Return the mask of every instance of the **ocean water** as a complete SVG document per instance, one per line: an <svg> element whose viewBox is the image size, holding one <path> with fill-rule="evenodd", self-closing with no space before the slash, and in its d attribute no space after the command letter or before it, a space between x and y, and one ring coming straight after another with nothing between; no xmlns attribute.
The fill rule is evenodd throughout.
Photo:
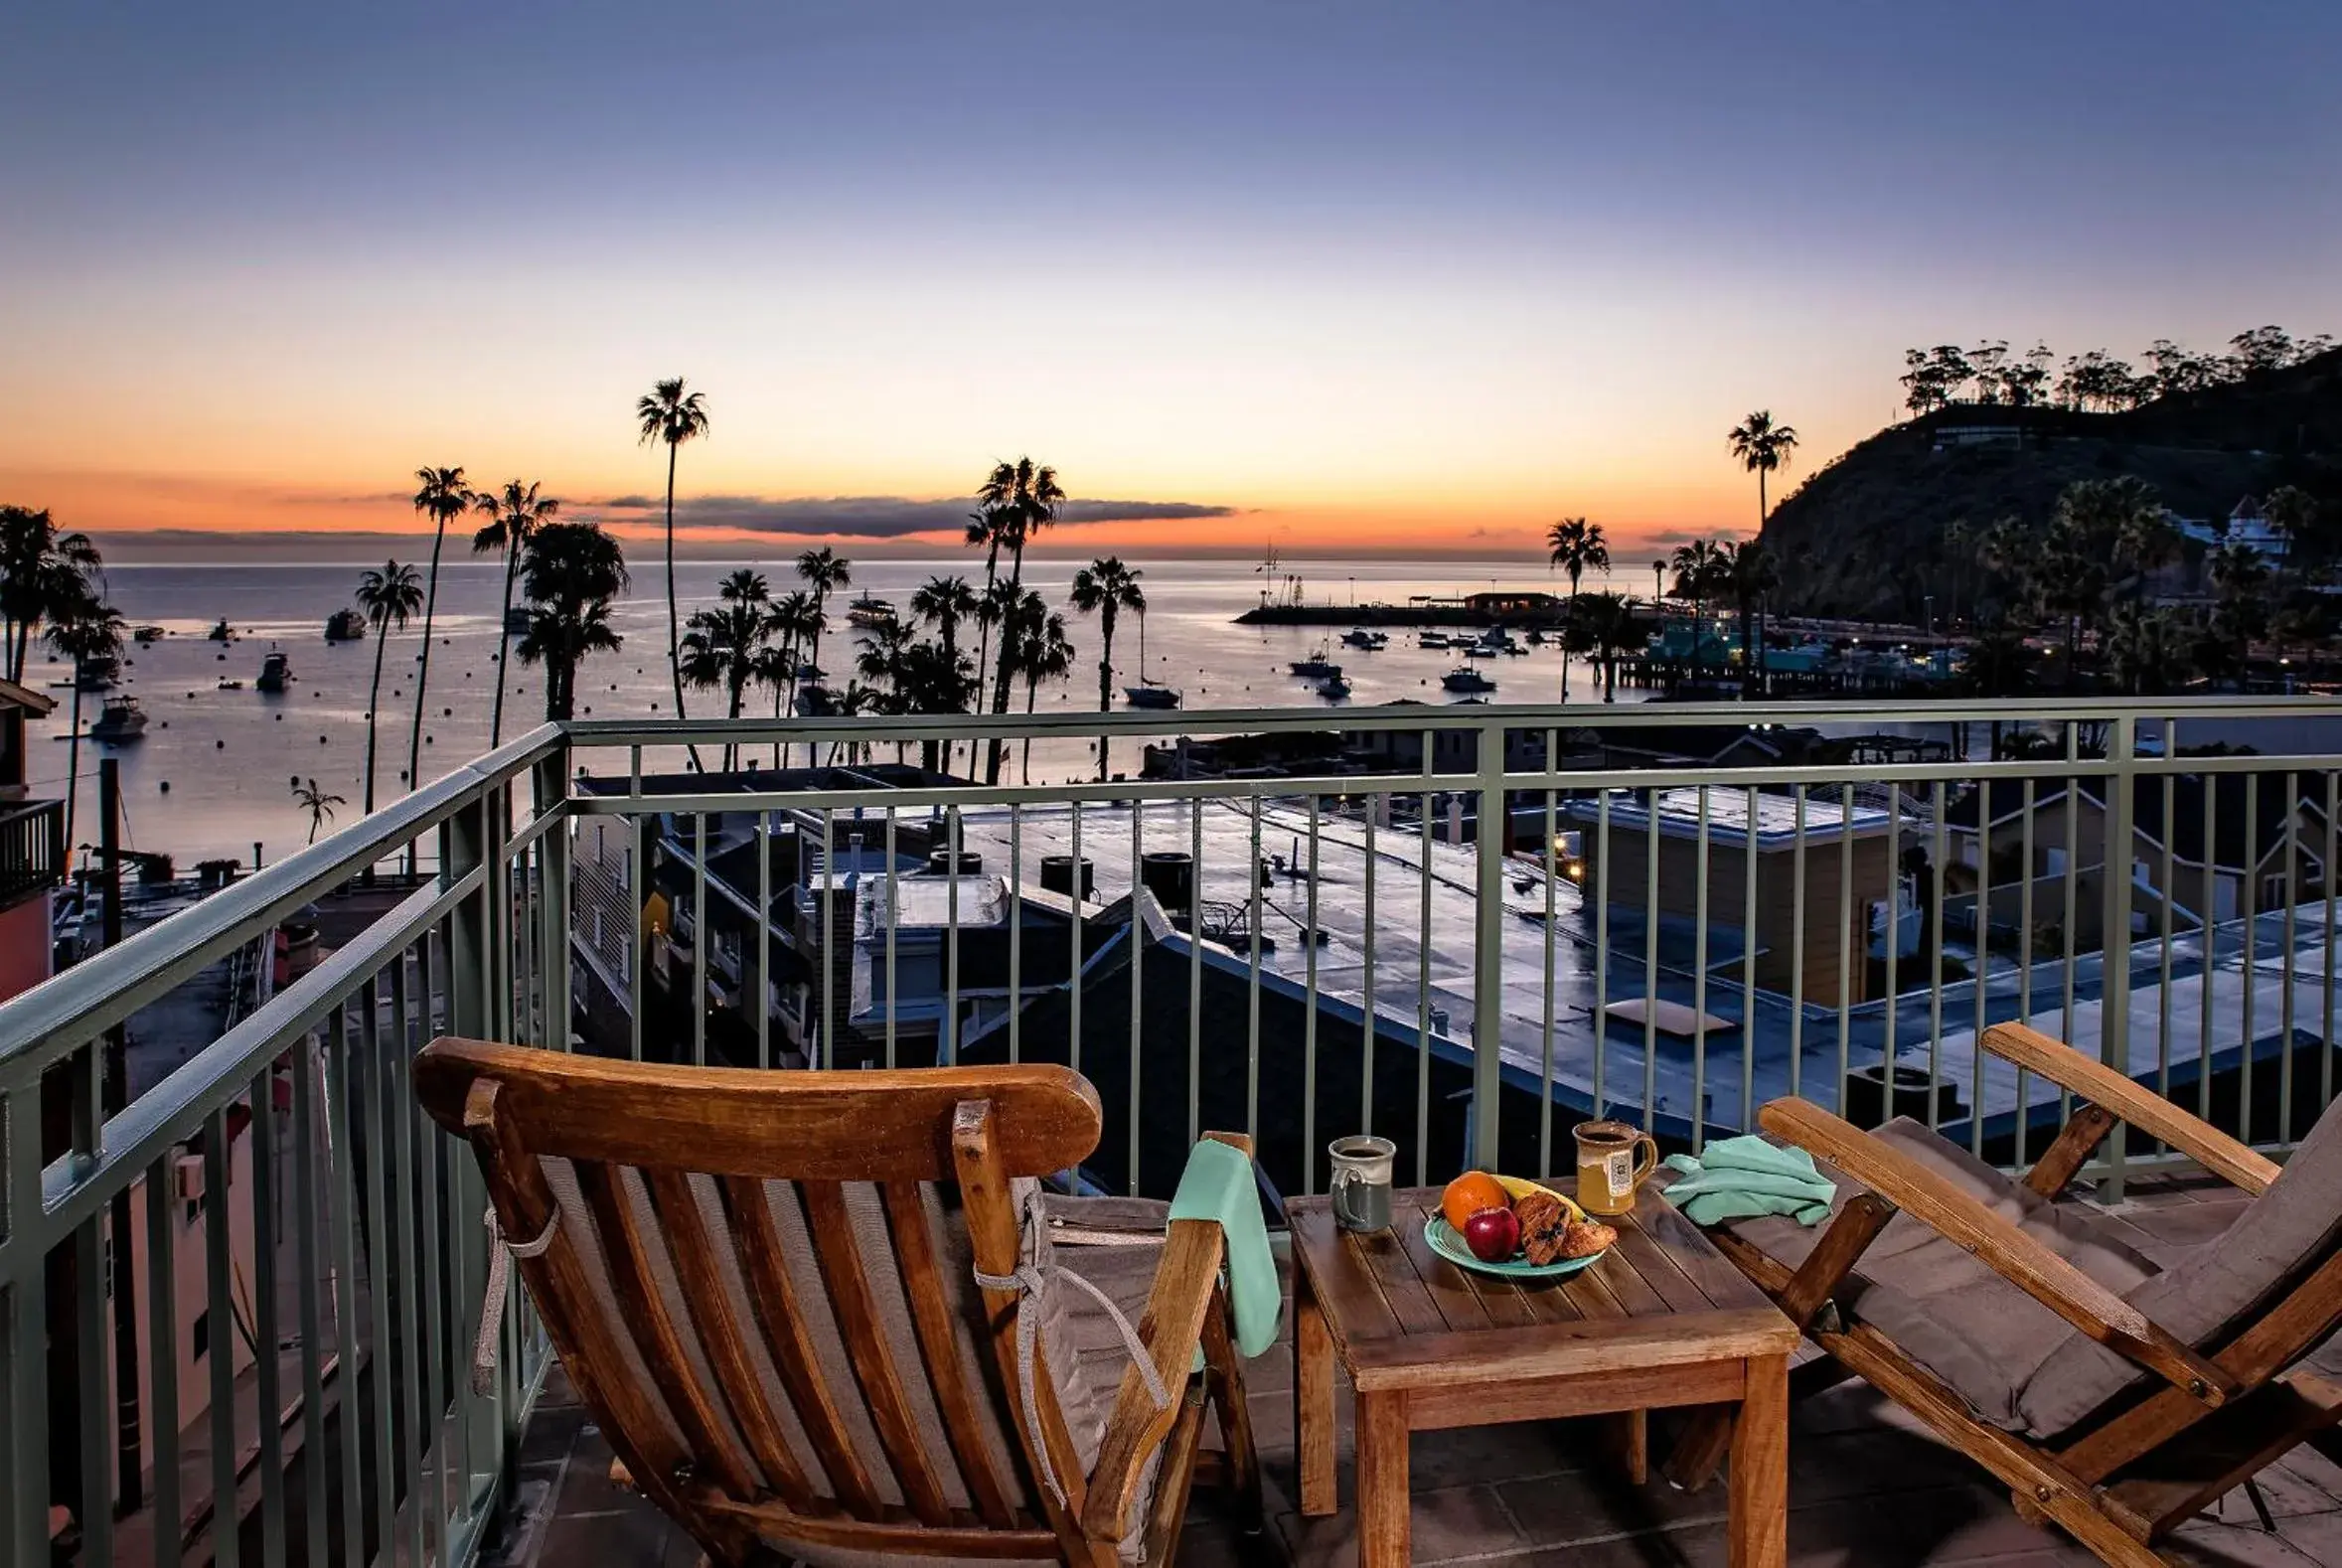
<svg viewBox="0 0 2342 1568"><path fill-rule="evenodd" d="M172 854L183 868L206 857L277 860L306 842L310 819L293 801L291 781L310 778L346 799L329 831L362 815L373 643L325 644L326 617L352 602L359 566L241 563L113 566L107 570L108 594L131 623L164 626L166 638L128 651L119 692L138 698L150 719L143 739L114 748L83 741L77 839L96 839L96 758L119 757L130 846ZM1345 705L1328 705L1286 669L1344 628L1237 627L1232 618L1258 602L1263 578L1243 561L1137 560L1149 600L1142 665L1139 618L1125 616L1117 631L1114 703L1142 674L1183 690L1187 707L1366 706L1403 699L1446 703L1439 681L1458 656L1414 647L1412 633L1399 630L1379 654L1332 645L1355 691ZM489 740L502 575L498 566L466 557L443 563L419 775L427 781L485 751ZM590 659L578 675L580 717L671 717L661 561L647 549L632 561L636 586L614 616L623 651ZM1307 562L1305 596L1318 604L1453 595L1494 587L1555 587L1535 565L1477 569L1388 560ZM386 649L375 792L378 806L402 794L420 618ZM1064 611L1078 657L1074 676L1038 694L1041 708L1096 709L1097 620L1071 612L1066 595L1077 560L1028 560L1024 578ZM30 728L28 774L36 796L61 797L67 788L71 670L37 650L26 671L28 685L55 690L59 712ZM920 581L947 570L981 583L981 559L960 555L857 561L853 588L904 603ZM1551 701L1560 697L1560 658L1552 647L1480 665L1498 685L1495 702ZM718 578L741 563L766 571L779 592L793 581L787 559L679 562L683 611L712 599ZM542 673L515 663L506 697L505 736L527 731L544 716ZM1034 748L1033 780L1091 777L1096 762L1078 742ZM288 653L296 679L286 696L262 696L251 685L272 645ZM822 660L833 672L848 670L843 605L835 602ZM719 692L688 695L694 717L719 711ZM204 634L224 617L235 635L225 647ZM1114 768L1135 768L1136 749L1117 747ZM100 699L83 696L83 726L95 720ZM1588 673L1574 664L1573 695L1587 694ZM244 682L240 691L218 690L223 678Z"/></svg>

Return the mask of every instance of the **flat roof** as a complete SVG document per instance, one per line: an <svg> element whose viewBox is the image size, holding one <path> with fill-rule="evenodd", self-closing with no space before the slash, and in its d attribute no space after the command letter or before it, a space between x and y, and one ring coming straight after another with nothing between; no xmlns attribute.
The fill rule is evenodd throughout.
<svg viewBox="0 0 2342 1568"><path fill-rule="evenodd" d="M1657 791L1656 810L1658 831L1664 836L1697 839L1704 796L1709 842L1737 845L1749 838L1753 803L1756 846L1761 853L1794 848L1798 836L1799 808L1796 798L1739 787L1710 785ZM1887 831L1892 815L1885 807L1857 803L1849 813L1838 791L1808 791L1801 810L1805 839L1867 836ZM1653 814L1647 791L1612 790L1609 814L1611 825L1648 832ZM1572 821L1591 826L1600 822L1599 798L1580 798L1567 803Z"/></svg>

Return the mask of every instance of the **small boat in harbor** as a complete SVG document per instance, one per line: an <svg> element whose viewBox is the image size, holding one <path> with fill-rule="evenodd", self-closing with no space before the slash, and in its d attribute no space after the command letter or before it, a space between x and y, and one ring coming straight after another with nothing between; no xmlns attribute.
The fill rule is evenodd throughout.
<svg viewBox="0 0 2342 1568"><path fill-rule="evenodd" d="M112 688L119 674L119 661L111 656L98 655L78 659L76 663L75 685L82 692L101 692Z"/></svg>
<svg viewBox="0 0 2342 1568"><path fill-rule="evenodd" d="M1316 687L1318 695L1329 702L1346 700L1350 696L1352 689L1350 685L1339 673L1319 680Z"/></svg>
<svg viewBox="0 0 2342 1568"><path fill-rule="evenodd" d="M1498 657L1501 650L1494 646L1483 643L1471 643L1464 648L1464 657L1468 659L1492 659Z"/></svg>
<svg viewBox="0 0 2342 1568"><path fill-rule="evenodd" d="M896 620L896 613L891 601L865 594L855 598L849 606L847 619L851 625L867 629L877 629L893 625Z"/></svg>
<svg viewBox="0 0 2342 1568"><path fill-rule="evenodd" d="M134 640L141 644L151 643L163 639L167 634L165 628L159 625L149 624L137 627L134 632Z"/></svg>
<svg viewBox="0 0 2342 1568"><path fill-rule="evenodd" d="M92 739L105 743L120 744L141 738L148 720L135 698L121 697L106 700L98 718L91 725L89 734Z"/></svg>
<svg viewBox="0 0 2342 1568"><path fill-rule="evenodd" d="M225 643L231 640L232 630L227 619L223 616L207 633L208 640Z"/></svg>
<svg viewBox="0 0 2342 1568"><path fill-rule="evenodd" d="M1416 647L1423 650L1447 650L1453 645L1448 634L1435 630L1425 630L1418 634Z"/></svg>
<svg viewBox="0 0 2342 1568"><path fill-rule="evenodd" d="M1181 704L1181 693L1174 689L1149 682L1141 685L1125 688L1126 703L1131 708L1148 709L1176 709Z"/></svg>
<svg viewBox="0 0 2342 1568"><path fill-rule="evenodd" d="M254 687L263 694L281 695L295 678L291 671L288 657L280 651L272 649L264 658Z"/></svg>
<svg viewBox="0 0 2342 1568"><path fill-rule="evenodd" d="M1442 685L1447 692L1463 694L1481 694L1492 692L1496 689L1493 681L1469 665L1465 665L1452 670L1443 678Z"/></svg>
<svg viewBox="0 0 2342 1568"><path fill-rule="evenodd" d="M1314 681L1339 676L1342 672L1340 666L1329 661L1327 656L1329 650L1328 645L1322 644L1318 652L1311 658L1289 662L1289 670L1294 677Z"/></svg>
<svg viewBox="0 0 2342 1568"><path fill-rule="evenodd" d="M1369 651L1377 651L1385 647L1388 641L1387 634L1369 628L1354 628L1344 634L1341 640L1346 645Z"/></svg>
<svg viewBox="0 0 2342 1568"><path fill-rule="evenodd" d="M325 623L325 641L332 643L364 640L369 633L365 617L357 609L345 607L334 612Z"/></svg>

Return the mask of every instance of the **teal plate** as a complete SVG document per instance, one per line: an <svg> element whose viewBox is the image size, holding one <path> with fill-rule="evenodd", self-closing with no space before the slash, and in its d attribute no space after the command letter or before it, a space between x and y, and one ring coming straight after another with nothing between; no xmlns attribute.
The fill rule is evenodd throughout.
<svg viewBox="0 0 2342 1568"><path fill-rule="evenodd" d="M1425 1238L1434 1251L1458 1267L1485 1274L1521 1279L1553 1279L1569 1276L1600 1260L1607 1252L1541 1265L1531 1264L1516 1254L1515 1260L1498 1263L1484 1262L1474 1255L1441 1214L1433 1213L1426 1217Z"/></svg>

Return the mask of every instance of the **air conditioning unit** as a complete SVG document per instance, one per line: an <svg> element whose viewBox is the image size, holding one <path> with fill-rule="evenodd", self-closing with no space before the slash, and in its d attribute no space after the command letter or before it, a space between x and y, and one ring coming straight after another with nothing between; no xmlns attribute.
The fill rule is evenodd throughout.
<svg viewBox="0 0 2342 1568"><path fill-rule="evenodd" d="M201 1155L189 1154L178 1157L174 1162L174 1185L177 1198L181 1201L192 1202L201 1200L206 1194L205 1161Z"/></svg>

